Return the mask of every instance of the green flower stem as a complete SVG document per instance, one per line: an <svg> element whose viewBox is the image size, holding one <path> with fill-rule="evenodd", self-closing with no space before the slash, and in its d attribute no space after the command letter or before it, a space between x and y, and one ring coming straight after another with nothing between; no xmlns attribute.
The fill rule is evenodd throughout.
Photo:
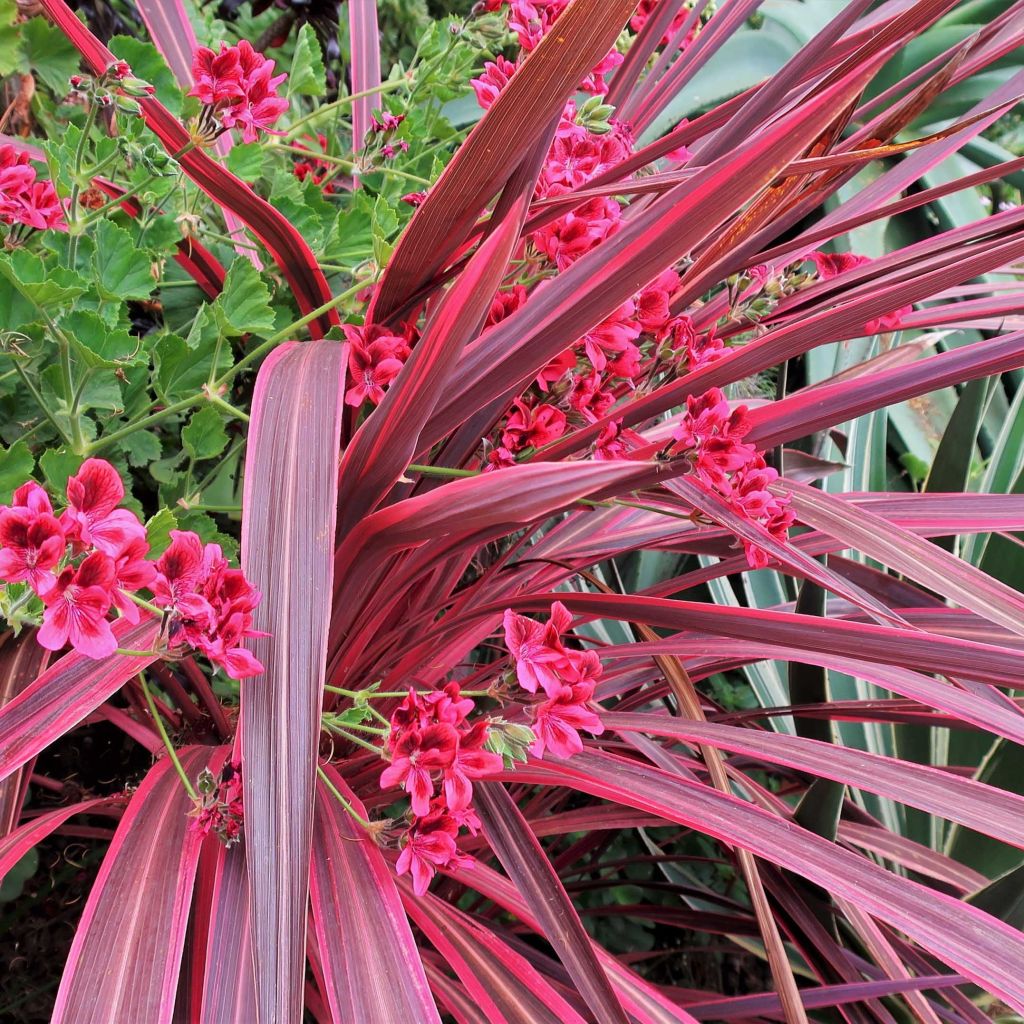
<svg viewBox="0 0 1024 1024"><path fill-rule="evenodd" d="M142 192L157 180L167 176L165 173L154 173L138 184L128 189L118 197L109 201L80 221L84 229L104 217L106 213ZM197 147L198 143L195 141L191 141L171 155L171 159L176 161Z"/></svg>
<svg viewBox="0 0 1024 1024"><path fill-rule="evenodd" d="M189 511L193 510L197 511L230 514L240 514L243 508L239 505L213 505L201 503L183 502L179 501L182 507Z"/></svg>
<svg viewBox="0 0 1024 1024"><path fill-rule="evenodd" d="M366 741L352 733L345 728L335 724L324 723L326 728L338 735L378 756L381 756L381 749L373 744Z"/></svg>
<svg viewBox="0 0 1024 1024"><path fill-rule="evenodd" d="M288 130L286 138L290 140L295 138L298 130L305 124L318 118L323 114L332 110L341 110L356 100L393 91L400 88L409 86L405 79L400 78L381 83L379 86L358 92L352 93L331 103L325 104L295 121Z"/></svg>
<svg viewBox="0 0 1024 1024"><path fill-rule="evenodd" d="M71 438L53 415L34 383L19 363L15 360L14 367L24 383L35 399L41 411L63 440L65 444L71 444Z"/></svg>
<svg viewBox="0 0 1024 1024"><path fill-rule="evenodd" d="M122 656L129 657L150 657L158 654L159 653L153 650L141 650L120 648L116 648L115 653Z"/></svg>
<svg viewBox="0 0 1024 1024"><path fill-rule="evenodd" d="M143 417L119 429L106 434L86 445L83 454L90 457L97 451L138 431L161 422L168 417L198 405L207 399L205 392L201 392L168 406L163 409Z"/></svg>
<svg viewBox="0 0 1024 1024"><path fill-rule="evenodd" d="M88 222L79 221L79 200L85 155L91 131L96 121L98 106L96 102L92 102L89 107L83 129L77 145L72 168L71 178L72 182L67 211L70 235L69 240L69 265L73 271L76 265L78 241L81 232L80 223L83 229Z"/></svg>
<svg viewBox="0 0 1024 1024"><path fill-rule="evenodd" d="M144 673L140 672L138 677L148 706L159 734L167 752L189 796L194 800L198 800L198 794L186 774L167 733L161 717L158 712L150 690L146 681Z"/></svg>
<svg viewBox="0 0 1024 1024"><path fill-rule="evenodd" d="M408 696L409 690L388 691L352 690L325 684L325 691L355 699L363 699L368 700L376 698L386 699L395 698L403 698ZM490 689L478 690L460 690L461 696L476 697L483 697L491 695ZM414 691L418 696L428 695L438 691L425 689Z"/></svg>
<svg viewBox="0 0 1024 1024"><path fill-rule="evenodd" d="M370 823L358 813L352 805L337 789L331 782L322 769L318 764L317 769L317 774L320 779L349 815L362 827L368 830L370 827Z"/></svg>
<svg viewBox="0 0 1024 1024"><path fill-rule="evenodd" d="M220 408L233 418L240 419L245 422L249 422L250 418L248 414L229 403L213 391L211 389L206 396L207 400L212 404Z"/></svg>
<svg viewBox="0 0 1024 1024"><path fill-rule="evenodd" d="M422 186L428 187L432 184L431 180L392 167L384 166L364 167L353 161L286 144L279 144L276 148L292 153L314 158L318 161L342 168L349 171L357 172L363 176L379 173L396 178L409 181Z"/></svg>
<svg viewBox="0 0 1024 1024"><path fill-rule="evenodd" d="M325 724L332 728L343 728L347 730L354 730L367 733L373 735L386 736L390 730L372 726L355 723L345 723L343 726L334 721L335 716L329 715L324 716Z"/></svg>
<svg viewBox="0 0 1024 1024"><path fill-rule="evenodd" d="M165 609L160 608L154 604L132 592L126 591L121 592L141 608L143 608L159 618L165 614Z"/></svg>

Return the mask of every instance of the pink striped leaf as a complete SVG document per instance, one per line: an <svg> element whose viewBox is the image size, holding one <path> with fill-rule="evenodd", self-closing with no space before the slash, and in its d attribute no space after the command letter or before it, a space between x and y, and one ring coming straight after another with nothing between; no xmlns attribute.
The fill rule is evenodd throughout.
<svg viewBox="0 0 1024 1024"><path fill-rule="evenodd" d="M441 271L469 235L479 215L515 171L522 156L545 131L554 117L559 114L582 78L609 52L636 4L636 0L574 0L559 18L558 31L549 32L532 52L467 137L419 207L392 254L371 306L370 319L377 323L387 320L415 293Z"/></svg>
<svg viewBox="0 0 1024 1024"><path fill-rule="evenodd" d="M102 660L95 660L73 651L61 658L0 710L0 779L5 779L45 748L77 725L141 670L157 659L158 655L135 656L116 655ZM122 618L112 625L119 644L130 650L145 650L153 645L158 631L158 623L148 616L136 626L131 626Z"/></svg>
<svg viewBox="0 0 1024 1024"><path fill-rule="evenodd" d="M349 3L348 10L351 60L350 77L352 93L370 92L381 84L380 41L378 32L377 3ZM380 103L379 96L369 95L355 100L352 105L352 128L353 150L356 154L362 149L365 137L370 128L373 111Z"/></svg>
<svg viewBox="0 0 1024 1024"><path fill-rule="evenodd" d="M317 786L310 886L313 919L320 953L327 999L335 1024L358 1021L368 1024L390 1024L397 1021L410 1024L440 1024L440 1018L426 978L420 956L396 886L393 870L368 834L358 826L322 781ZM324 768L331 784L365 817L365 810L334 768Z"/></svg>
<svg viewBox="0 0 1024 1024"><path fill-rule="evenodd" d="M1024 934L967 904L879 868L875 864L755 806L701 784L606 753L584 752L568 761L532 763L516 772L517 781L562 785L599 797L663 815L666 819L743 848L772 863L787 868L897 928L946 963L1019 1011L1024 1010Z"/></svg>
<svg viewBox="0 0 1024 1024"><path fill-rule="evenodd" d="M241 688L242 763L246 814L246 842L257 1002L260 1020L299 1020L302 1006L315 772L325 671L346 348L331 341L314 345L286 344L275 350L262 365L254 391L245 465L242 564L249 581L264 595L254 614L254 627L269 634L253 641L253 652L266 668L264 674Z"/></svg>
<svg viewBox="0 0 1024 1024"><path fill-rule="evenodd" d="M402 884L402 895L410 916L418 927L443 956L468 991L487 1012L487 1019L498 1024L585 1024L584 1020L558 992L527 960L492 933L444 901L427 894L419 898L410 893L408 885Z"/></svg>
<svg viewBox="0 0 1024 1024"><path fill-rule="evenodd" d="M499 783L481 782L474 789L474 806L480 818L487 841L524 898L579 992L598 1019L608 1022L627 1022L626 1014L591 945L591 940L549 859L516 804Z"/></svg>
<svg viewBox="0 0 1024 1024"><path fill-rule="evenodd" d="M940 769L797 736L766 732L650 714L612 714L602 716L607 728L673 738L724 749L773 764L780 764L873 792L964 825L1024 849L1024 797L969 779L962 779Z"/></svg>
<svg viewBox="0 0 1024 1024"><path fill-rule="evenodd" d="M57 1024L134 1024L141 1021L163 1024L173 1020L178 977L202 835L188 827L192 802L169 758L160 759L132 796L92 888L75 935L57 997L52 1020ZM204 767L219 775L225 753L214 748L193 747L179 752L183 769L193 779Z"/></svg>
<svg viewBox="0 0 1024 1024"><path fill-rule="evenodd" d="M32 818L19 827L13 829L0 838L0 881L27 852L76 814L84 814L116 806L119 801L115 798L104 797L73 804L50 811Z"/></svg>

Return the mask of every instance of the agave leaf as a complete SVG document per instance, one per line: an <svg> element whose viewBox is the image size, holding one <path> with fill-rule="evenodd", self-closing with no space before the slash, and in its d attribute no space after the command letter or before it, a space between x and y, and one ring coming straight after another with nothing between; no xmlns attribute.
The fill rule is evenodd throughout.
<svg viewBox="0 0 1024 1024"><path fill-rule="evenodd" d="M254 392L245 466L242 564L247 577L264 597L254 613L254 627L270 635L255 639L253 650L266 672L241 692L242 765L246 814L246 848L257 1003L260 1020L296 1021L301 1016L316 759L324 682L340 436L346 350L342 345L325 341L314 346L291 343L277 348L261 366Z"/></svg>
<svg viewBox="0 0 1024 1024"><path fill-rule="evenodd" d="M626 1024L627 1016L591 946L591 941L546 854L533 834L515 803L499 783L478 782L475 788L475 806L489 844L524 898L575 984L576 988L599 1020Z"/></svg>
<svg viewBox="0 0 1024 1024"><path fill-rule="evenodd" d="M169 758L160 759L132 796L92 888L75 935L54 1008L53 1021L74 1024L133 1024L141 1020L162 1024L173 1019L179 972L202 834L187 827L192 803ZM184 771L193 778L205 767L218 774L225 755L214 748L192 747L179 752Z"/></svg>
<svg viewBox="0 0 1024 1024"><path fill-rule="evenodd" d="M440 1019L425 976L421 959L397 890L393 872L372 840L356 823L322 781L316 789L316 810L311 872L312 915L320 951L327 999L334 1022L359 1021L368 1024L390 1024L396 1020L416 1024L439 1024ZM365 810L334 768L323 769L331 785L364 817Z"/></svg>
<svg viewBox="0 0 1024 1024"><path fill-rule="evenodd" d="M73 651L61 658L0 709L0 780L10 776L45 748L78 724L128 681L159 656L116 656L98 661ZM131 650L144 650L152 646L159 628L155 620L147 616L137 626L130 626L123 618L112 625L119 644Z"/></svg>

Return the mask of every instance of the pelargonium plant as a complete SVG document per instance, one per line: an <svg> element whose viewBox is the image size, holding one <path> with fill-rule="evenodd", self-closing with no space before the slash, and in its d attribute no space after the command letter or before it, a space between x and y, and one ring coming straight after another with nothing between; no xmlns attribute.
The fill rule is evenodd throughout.
<svg viewBox="0 0 1024 1024"><path fill-rule="evenodd" d="M436 22L413 55L382 78L376 5L346 4L346 78L330 93L315 30L277 38L259 14L238 14L234 43L209 11L171 0L138 3L147 36L100 40L62 0L43 0L6 29L0 72L17 78L11 135L0 140L0 331L4 357L0 607L19 635L0 651L0 869L9 873L38 845L78 827L104 849L55 994L53 1021L671 1022L786 1019L974 1021L1024 1009L1024 942L1017 913L1024 796L911 746L908 737L969 735L973 750L999 752L1024 740L1019 684L1024 601L983 549L1024 528L1016 455L983 492L964 493L969 457L955 486L896 490L879 471L857 486L833 487L866 444L885 461L886 409L967 383L960 424L999 392L1011 451L1020 415L1004 394L1024 366L1020 276L1024 215L1015 205L957 224L942 219L957 199L1024 169L983 135L1022 95L1020 3L850 2L754 80L733 54L766 41L756 0L692 6L677 0L486 0L469 17ZM81 792L45 774L49 751L99 721L119 730L145 755L145 771ZM680 967L694 944L757 964L760 992L718 992ZM1001 851L991 868L958 860L951 829L980 834ZM929 229L859 252L851 244L923 210ZM730 687L747 678L758 705L729 705ZM902 742L886 752L858 739L887 731ZM713 68L729 68L721 96L707 87Z"/></svg>

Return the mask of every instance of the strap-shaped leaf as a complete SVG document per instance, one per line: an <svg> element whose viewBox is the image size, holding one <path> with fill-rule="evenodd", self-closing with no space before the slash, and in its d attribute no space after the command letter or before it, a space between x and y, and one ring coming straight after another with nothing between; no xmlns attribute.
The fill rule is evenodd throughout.
<svg viewBox="0 0 1024 1024"><path fill-rule="evenodd" d="M275 350L260 369L254 393L245 468L242 562L247 576L264 596L254 615L254 627L269 634L254 641L252 650L265 666L265 673L242 686L242 750L251 923L258 1013L261 1024L287 1024L302 1017L310 852L313 823L315 762L319 737L331 595L339 449L346 349L338 343L322 342L310 346L290 343Z"/></svg>
<svg viewBox="0 0 1024 1024"><path fill-rule="evenodd" d="M168 757L158 761L134 793L103 862L78 926L58 993L52 1020L58 1024L137 1024L141 1021L163 1024L173 1018L181 959L202 835L188 828L192 802ZM225 753L215 748L193 747L179 753L183 768L192 779L205 767L218 775Z"/></svg>
<svg viewBox="0 0 1024 1024"><path fill-rule="evenodd" d="M334 1022L360 1021L366 1024L439 1024L440 1019L424 973L420 955L396 887L393 870L374 843L349 815L324 783L318 782L311 871L311 903L327 997ZM366 811L333 768L324 768L330 783L363 815Z"/></svg>

